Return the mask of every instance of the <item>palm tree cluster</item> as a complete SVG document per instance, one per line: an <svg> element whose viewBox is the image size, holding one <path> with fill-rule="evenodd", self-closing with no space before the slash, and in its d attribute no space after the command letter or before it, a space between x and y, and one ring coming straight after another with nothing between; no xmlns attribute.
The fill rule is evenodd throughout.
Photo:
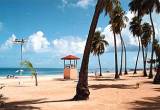
<svg viewBox="0 0 160 110"><path fill-rule="evenodd" d="M158 0L132 0L129 4L130 10L135 13L137 14L138 19L141 19L143 16L148 15L149 15L152 28L152 34L153 32L152 37L152 45L151 60L150 58L151 62L150 67L149 78L153 78L152 67L153 69L153 62L154 50L154 46L153 41L155 41L155 29L152 17L152 12L155 11L158 13L160 13L160 1Z"/></svg>
<svg viewBox="0 0 160 110"><path fill-rule="evenodd" d="M88 36L84 52L81 66L80 70L79 79L76 90L76 94L73 99L76 100L85 100L89 98L90 93L88 87L88 66L90 54L91 53L98 56L98 60L100 55L105 52L105 45L108 44L107 41L104 40L104 36L99 32L95 32L100 14L105 11L105 15L109 17L109 22L110 28L113 33L114 44L115 70L115 79L119 79L122 74L123 62L124 59L125 61L125 67L124 74L127 74L127 61L126 46L124 40L123 41L122 31L126 26L125 22L128 22L128 18L125 16L125 12L123 9L119 0L97 0L97 4L96 5L95 10L92 21L90 27ZM130 4L129 2L129 7L131 12L135 13L135 15L130 23L130 30L134 37L135 36L138 41L138 46L139 44L135 67L134 74L136 74L138 60L141 49L142 49L143 62L144 72L143 70L144 76L147 76L146 65L148 53L149 44L151 43L152 48L150 61L151 61L150 65L150 69L148 77L153 79L152 67L153 69L153 57L155 52L157 57L157 58L160 63L159 56L160 56L159 52L160 46L155 45L156 38L155 37L155 29L152 17L152 14L154 11L158 13L160 12L160 1L158 0L131 0ZM117 38L119 37L121 41L121 61L120 70L118 67L118 61L117 42ZM147 15L149 15L150 19L150 24L146 22L143 23L143 22L142 18ZM160 76L159 72L156 73L159 75ZM99 63L100 65L100 61L99 59ZM100 72L101 74L101 70L100 68ZM154 77L157 79L159 78ZM101 64L100 67L101 69Z"/></svg>

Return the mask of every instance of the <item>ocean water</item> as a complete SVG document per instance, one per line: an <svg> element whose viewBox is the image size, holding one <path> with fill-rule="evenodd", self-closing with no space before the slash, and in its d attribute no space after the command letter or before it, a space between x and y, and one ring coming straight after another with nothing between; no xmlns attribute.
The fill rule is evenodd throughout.
<svg viewBox="0 0 160 110"><path fill-rule="evenodd" d="M16 76L21 75L26 76L30 76L31 74L30 70L26 68L22 68L21 70L23 70L22 74L20 74L19 70L21 69L19 68L0 68L0 76L3 77L7 76L8 75L15 75ZM39 76L40 75L62 75L63 73L63 68L36 68L36 70ZM89 69L89 73L93 73L93 75L96 71L96 73L100 71L99 70L98 68L94 69ZM114 70L113 69L102 68L102 72L106 72ZM79 68L78 71L79 73Z"/></svg>

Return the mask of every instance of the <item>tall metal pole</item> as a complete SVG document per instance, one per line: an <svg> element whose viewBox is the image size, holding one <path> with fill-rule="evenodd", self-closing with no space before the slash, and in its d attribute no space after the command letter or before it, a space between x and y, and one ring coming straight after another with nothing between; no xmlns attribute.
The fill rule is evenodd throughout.
<svg viewBox="0 0 160 110"><path fill-rule="evenodd" d="M23 44L21 42L21 63L23 58L22 57L22 48Z"/></svg>
<svg viewBox="0 0 160 110"><path fill-rule="evenodd" d="M26 40L22 38L23 39L16 39L12 42L15 44L21 45L20 46L20 62L24 61L23 60L22 53L23 55L22 51L23 52L22 48L23 50L23 45L26 41ZM20 70L19 69L20 73L20 75L22 71ZM20 68L23 68L21 66L20 64Z"/></svg>
<svg viewBox="0 0 160 110"><path fill-rule="evenodd" d="M22 38L23 39L16 39L12 42L15 44L19 44L20 46L20 55L21 53L20 57L21 63L23 60L22 54L24 53L22 53L23 49L22 51L23 47L22 49L24 42L25 44L26 40Z"/></svg>

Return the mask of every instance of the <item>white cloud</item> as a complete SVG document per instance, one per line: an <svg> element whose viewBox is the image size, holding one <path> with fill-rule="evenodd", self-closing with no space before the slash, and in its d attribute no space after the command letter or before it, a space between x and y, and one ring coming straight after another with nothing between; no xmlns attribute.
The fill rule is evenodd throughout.
<svg viewBox="0 0 160 110"><path fill-rule="evenodd" d="M62 3L66 5L67 3L68 5L68 1L66 0L62 0Z"/></svg>
<svg viewBox="0 0 160 110"><path fill-rule="evenodd" d="M122 36L126 45L129 46L127 45L132 46L138 46L138 42L135 36L134 38L133 36L129 29L130 26L129 23L133 17L134 15L134 13L131 13L129 10L126 14L127 18L128 16L129 21L127 22L126 23L126 28L122 30ZM108 41L109 45L109 50L113 51L111 50L115 49L113 48L114 46L114 41L113 32L112 32L110 27L112 26L109 25L103 29L101 28L97 28L97 29L102 31L102 35L103 33L106 37L104 38ZM117 47L119 48L121 45L121 43L119 35L116 35L117 41Z"/></svg>
<svg viewBox="0 0 160 110"><path fill-rule="evenodd" d="M4 49L3 50L7 49L12 48L13 44L14 46L13 41L15 41L16 37L13 33L12 36L7 39L9 40L5 40L7 41L1 45L0 49Z"/></svg>
<svg viewBox="0 0 160 110"><path fill-rule="evenodd" d="M52 41L53 46L53 50L55 53L64 55L65 54L82 54L84 50L85 44L86 41L80 38L81 37L75 37L69 36L67 37L59 39L56 39Z"/></svg>
<svg viewBox="0 0 160 110"><path fill-rule="evenodd" d="M130 25L130 23L133 17L135 16L133 12L132 14L129 10L126 14L126 15L128 18L129 19L127 23L126 21L126 28L122 30L122 34L124 38L125 43L128 45L138 46L138 41L136 36L134 37L132 33L131 33L129 29Z"/></svg>
<svg viewBox="0 0 160 110"><path fill-rule="evenodd" d="M34 33L27 38L24 38L28 40L27 41L25 45L23 47L23 52L27 52L40 53L47 53L45 52L56 55L73 54L81 54L83 53L86 41L79 37L70 36L66 36L62 38L58 39L54 39L49 41L42 31L37 31L39 32ZM17 37L13 34L7 41L0 46L0 50L1 49L5 50L13 47L13 42L16 38Z"/></svg>
<svg viewBox="0 0 160 110"><path fill-rule="evenodd" d="M58 7L63 9L64 7L68 5L68 0L62 0L62 5L59 5Z"/></svg>
<svg viewBox="0 0 160 110"><path fill-rule="evenodd" d="M122 30L122 36L126 45L127 46L129 50L133 51L137 49L138 47L137 48L138 44L138 41L136 36L134 37L130 31L129 29L130 25L131 24L129 24L132 19L135 15L129 11L126 14L126 15L129 19L129 20L126 24L126 28ZM98 28L99 31L99 29L103 31L102 32L104 35L105 33L106 39L109 43L109 50L113 50L114 49L113 46L114 48L113 34L111 30L110 32L110 25L109 25L103 29L102 28ZM156 37L160 42L160 19L159 21L160 16L154 12L152 15L153 16L153 20L155 28ZM150 23L150 20L149 15L145 15L147 16L144 16L142 21L144 21L141 23L146 22ZM120 47L121 45L119 38L119 35L117 35L117 46Z"/></svg>
<svg viewBox="0 0 160 110"><path fill-rule="evenodd" d="M75 4L79 7L86 8L90 5L92 5L93 1L94 0L77 0L79 1Z"/></svg>
<svg viewBox="0 0 160 110"><path fill-rule="evenodd" d="M97 26L96 31L100 31L101 32L102 31L102 27L98 27Z"/></svg>
<svg viewBox="0 0 160 110"><path fill-rule="evenodd" d="M76 0L78 1L74 0L76 1L66 0L60 0L62 1L62 5L59 6L59 8L63 8L67 6L71 7L75 7L86 8L89 6L91 6L96 2L93 0Z"/></svg>
<svg viewBox="0 0 160 110"><path fill-rule="evenodd" d="M105 28L104 29L102 32L103 35L104 33L106 41L109 43L109 47L112 48L114 47L114 40L113 33L110 29L110 25L109 25ZM115 37L117 38L117 45L119 48L120 44L119 36Z"/></svg>
<svg viewBox="0 0 160 110"><path fill-rule="evenodd" d="M50 43L44 35L45 34L41 31L39 31L35 33L28 37L28 39L27 43L24 48L24 51L33 51L37 53L44 52L48 51L49 49L49 47Z"/></svg>

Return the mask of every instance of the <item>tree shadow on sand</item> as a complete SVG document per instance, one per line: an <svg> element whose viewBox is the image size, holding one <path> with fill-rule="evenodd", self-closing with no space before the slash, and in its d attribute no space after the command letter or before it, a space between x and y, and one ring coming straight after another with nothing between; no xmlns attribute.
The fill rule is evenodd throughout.
<svg viewBox="0 0 160 110"><path fill-rule="evenodd" d="M3 107L0 107L0 110L2 109L3 110L40 110L40 107L36 107L32 105L36 104L46 103L61 102L72 101L72 99L60 100L52 100L50 101L45 99L47 98L42 98L42 99L31 100L17 101L5 103Z"/></svg>
<svg viewBox="0 0 160 110"><path fill-rule="evenodd" d="M129 103L132 104L134 107L130 109L135 110L160 110L160 103L159 105L160 100L160 96L157 97L149 97L143 98L143 101L139 101L141 100L133 102Z"/></svg>
<svg viewBox="0 0 160 110"><path fill-rule="evenodd" d="M95 81L115 81L124 80L128 80L126 79L120 79L116 80L112 78L113 79L107 78L96 78L92 80Z"/></svg>
<svg viewBox="0 0 160 110"><path fill-rule="evenodd" d="M93 88L91 89L95 90L107 88L111 88L124 89L136 89L136 86L134 85L118 84L113 84L109 85L105 84L100 84L96 85L89 85L89 88Z"/></svg>
<svg viewBox="0 0 160 110"><path fill-rule="evenodd" d="M160 88L154 88L155 91L160 92Z"/></svg>
<svg viewBox="0 0 160 110"><path fill-rule="evenodd" d="M143 75L132 75L127 77L134 77L132 78L136 77L134 78L139 77L143 77Z"/></svg>

